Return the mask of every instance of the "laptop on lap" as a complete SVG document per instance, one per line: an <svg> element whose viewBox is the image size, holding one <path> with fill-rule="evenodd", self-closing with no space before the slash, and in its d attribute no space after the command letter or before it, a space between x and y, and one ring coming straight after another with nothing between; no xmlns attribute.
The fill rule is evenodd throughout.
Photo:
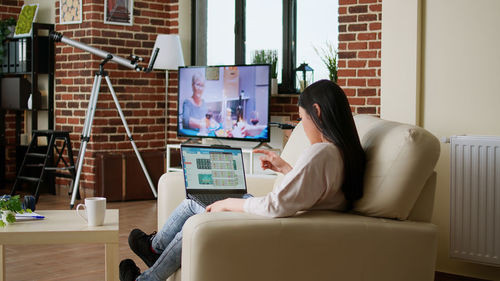
<svg viewBox="0 0 500 281"><path fill-rule="evenodd" d="M184 176L186 192L186 197L195 201L203 207L206 207L214 202L228 198L242 198L247 192L242 152L240 148L192 145L181 145L181 160Z"/></svg>

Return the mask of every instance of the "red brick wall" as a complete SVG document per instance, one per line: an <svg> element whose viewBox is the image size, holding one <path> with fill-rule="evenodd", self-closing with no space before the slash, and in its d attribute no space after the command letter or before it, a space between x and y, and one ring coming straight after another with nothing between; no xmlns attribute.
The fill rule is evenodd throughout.
<svg viewBox="0 0 500 281"><path fill-rule="evenodd" d="M14 180L16 175L16 150L15 127L15 111L11 110L6 110L5 115L5 145L6 143L5 152L5 175L6 179ZM2 0L0 3L0 19L5 19L13 17L17 20L19 14L24 1L18 0ZM21 123L21 130L23 127L23 123ZM23 114L20 115L23 117Z"/></svg>
<svg viewBox="0 0 500 281"><path fill-rule="evenodd" d="M380 114L381 41L382 0L339 0L339 70L338 74L339 78L338 83L344 89L347 96L352 107L353 112L363 114Z"/></svg>
<svg viewBox="0 0 500 281"><path fill-rule="evenodd" d="M20 0L2 0L0 3L0 10L2 11L0 14L0 19L4 19L12 17L17 18L21 10L21 8L24 3L24 1Z"/></svg>
<svg viewBox="0 0 500 281"><path fill-rule="evenodd" d="M270 111L272 116L286 116L290 118L291 121L299 119L298 108L297 104L298 102L298 96L285 96L281 97L272 97L271 100Z"/></svg>
<svg viewBox="0 0 500 281"><path fill-rule="evenodd" d="M125 58L132 53L144 57L143 67L147 65L157 34L178 33L178 0L160 1L156 0L134 0L134 26L104 24L104 1L83 1L83 23L66 25L59 24L59 1L56 2L56 31L61 32L66 37ZM163 150L165 146L165 74L159 70L149 73L139 73L109 61L105 66L135 142L140 151L155 150ZM56 46L56 61L55 118L56 130L70 130L73 147L77 152L80 148L80 135L82 131L95 72L98 68L102 58L59 42ZM88 144L80 184L85 188L93 189L96 182L95 173L95 153L108 151L119 152L128 152L133 150L106 83L103 79L91 132L91 139ZM173 80L170 85L175 85Z"/></svg>

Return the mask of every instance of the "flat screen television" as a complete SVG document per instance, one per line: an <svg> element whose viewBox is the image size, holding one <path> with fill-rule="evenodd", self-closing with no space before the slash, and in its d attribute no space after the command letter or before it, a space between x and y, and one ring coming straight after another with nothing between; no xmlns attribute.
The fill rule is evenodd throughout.
<svg viewBox="0 0 500 281"><path fill-rule="evenodd" d="M269 112L270 94L270 65L264 64L252 65L199 66L179 67L178 82L178 120L177 133L179 137L202 138L213 138L265 142L270 142Z"/></svg>

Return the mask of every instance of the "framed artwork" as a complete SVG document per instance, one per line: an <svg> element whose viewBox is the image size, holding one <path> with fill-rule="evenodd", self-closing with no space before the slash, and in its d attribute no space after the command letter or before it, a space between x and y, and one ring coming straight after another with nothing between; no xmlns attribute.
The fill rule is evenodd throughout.
<svg viewBox="0 0 500 281"><path fill-rule="evenodd" d="M104 23L110 24L123 25L129 25L129 26L133 25L133 0L105 0Z"/></svg>
<svg viewBox="0 0 500 281"><path fill-rule="evenodd" d="M60 3L60 24L69 24L82 23L82 1L84 0L61 0Z"/></svg>
<svg viewBox="0 0 500 281"><path fill-rule="evenodd" d="M32 24L36 19L39 6L39 4L24 4L21 9L15 29L14 36L15 38L31 36L32 32Z"/></svg>

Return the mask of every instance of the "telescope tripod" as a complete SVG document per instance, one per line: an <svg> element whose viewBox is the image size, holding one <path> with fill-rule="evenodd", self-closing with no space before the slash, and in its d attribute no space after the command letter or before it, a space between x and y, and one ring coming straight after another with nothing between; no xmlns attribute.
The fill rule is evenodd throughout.
<svg viewBox="0 0 500 281"><path fill-rule="evenodd" d="M133 139L124 116L115 92L112 85L107 72L104 69L104 65L114 57L109 55L101 62L98 73L96 72L86 115L83 130L81 137L81 147L78 155L76 176L73 185L72 196L70 206L71 210L74 207L76 196L78 192L79 181L83 165L87 145L90 139L92 123L94 118L97 103L102 79L104 76L111 94L129 139L145 175L155 198L157 197L157 193L141 156Z"/></svg>

